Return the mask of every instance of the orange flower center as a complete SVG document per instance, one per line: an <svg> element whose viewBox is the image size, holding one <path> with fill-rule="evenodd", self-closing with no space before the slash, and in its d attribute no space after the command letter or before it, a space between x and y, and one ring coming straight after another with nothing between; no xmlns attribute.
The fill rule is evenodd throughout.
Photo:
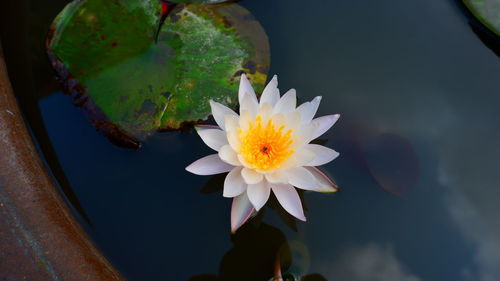
<svg viewBox="0 0 500 281"><path fill-rule="evenodd" d="M291 156L295 152L290 147L293 142L291 135L294 130L289 130L285 132L285 126L276 127L271 118L264 126L261 116L259 114L255 120L256 121L250 121L248 131L244 132L240 129L238 130L238 134L241 141L240 153L248 164L253 168L265 171L279 168L282 163Z"/></svg>

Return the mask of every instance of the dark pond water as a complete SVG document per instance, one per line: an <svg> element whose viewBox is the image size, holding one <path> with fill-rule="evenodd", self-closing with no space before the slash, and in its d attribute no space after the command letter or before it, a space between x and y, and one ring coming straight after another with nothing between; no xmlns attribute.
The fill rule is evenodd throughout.
<svg viewBox="0 0 500 281"><path fill-rule="evenodd" d="M326 145L340 151L341 157L323 167L343 189L332 195L304 193L308 222L294 221L271 208L265 208L264 212L232 237L229 231L230 200L224 199L217 185L221 179L191 175L184 170L185 165L211 152L194 132L157 133L137 152L114 147L86 121L80 109L72 106L70 98L62 94L53 80L53 73L43 53L43 42L48 24L67 1L46 1L11 2L11 11L27 11L18 18L4 12L1 35L14 86L31 128L62 190L87 231L110 260L129 280L269 280L278 250L289 248L293 255L282 260L290 273L307 276L304 280L355 281L440 281L444 280L485 281L500 280L500 111L500 62L497 56L481 42L469 26L467 18L455 1L323 0L307 1L289 0L246 0L239 3L251 11L268 33L272 51L271 73L279 75L281 89L296 88L302 101L321 94L324 98L318 114L342 113L341 119L325 137Z"/></svg>

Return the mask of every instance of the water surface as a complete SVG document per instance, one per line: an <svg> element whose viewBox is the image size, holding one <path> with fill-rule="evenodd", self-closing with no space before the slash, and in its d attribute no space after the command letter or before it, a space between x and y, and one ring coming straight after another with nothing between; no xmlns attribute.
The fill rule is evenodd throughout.
<svg viewBox="0 0 500 281"><path fill-rule="evenodd" d="M52 170L82 223L96 243L115 266L130 280L268 280L278 249L285 244L295 253L290 265L290 273L309 276L305 280L355 281L500 280L500 209L499 205L500 159L500 63L497 56L481 42L468 25L466 18L455 1L321 0L307 2L295 0L246 0L239 3L251 11L268 33L272 51L271 74L279 74L280 89L296 88L301 102L322 94L319 115L342 113L341 119L323 138L327 145L341 152L339 158L322 168L340 184L341 191L331 195L304 193L308 221L292 223L270 207L233 237L229 232L230 200L222 198L216 179L191 175L183 169L193 161L211 152L193 131L158 133L139 152L114 147L86 121L80 109L72 106L70 98L62 94L53 81L50 67L43 57L43 34L51 19L64 5L65 1L51 1L48 5L30 1L17 6L30 11L23 21L24 29L33 36L8 35L36 47L25 51L30 56L23 58L13 44L3 44L21 105Z"/></svg>

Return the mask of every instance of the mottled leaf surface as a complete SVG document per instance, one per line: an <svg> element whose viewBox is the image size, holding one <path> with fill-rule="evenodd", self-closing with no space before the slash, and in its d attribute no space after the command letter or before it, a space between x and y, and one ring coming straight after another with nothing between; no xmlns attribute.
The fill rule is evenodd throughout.
<svg viewBox="0 0 500 281"><path fill-rule="evenodd" d="M269 49L267 37L258 22L253 18L249 12L238 5L195 5L181 6L173 11L163 29L163 37L159 40L165 40L170 46L174 46L176 53L172 60L176 68L175 77L175 86L170 90L171 98L162 119L162 128L178 128L181 122L189 121L194 122L207 118L210 112L209 99L213 99L234 108L237 104L237 95L239 84L239 77L244 70L255 85L257 91L261 92L266 81L269 62Z"/></svg>
<svg viewBox="0 0 500 281"><path fill-rule="evenodd" d="M233 107L236 105L239 76L244 70L261 90L266 80L269 63L269 48L266 34L258 22L254 20L248 11L236 4L200 5L177 5L161 27L156 41L156 34L161 16L161 2L154 0L85 0L71 2L55 19L47 42L49 54L61 79L75 98L75 102L84 106L95 126L104 131L111 127L116 129L104 134L129 136L141 140L157 129L177 129L187 122L191 123L208 118L210 114L208 100L213 99ZM95 117L96 113L104 116Z"/></svg>

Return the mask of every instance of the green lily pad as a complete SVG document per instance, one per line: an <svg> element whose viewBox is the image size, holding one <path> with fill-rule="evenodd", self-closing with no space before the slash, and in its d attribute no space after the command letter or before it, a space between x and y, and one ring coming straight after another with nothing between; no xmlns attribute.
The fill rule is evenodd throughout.
<svg viewBox="0 0 500 281"><path fill-rule="evenodd" d="M496 0L463 0L463 2L472 14L484 25L490 30L497 35L500 36L500 1Z"/></svg>
<svg viewBox="0 0 500 281"><path fill-rule="evenodd" d="M185 124L207 119L210 114L208 100L213 99L233 107L237 105L237 93L240 73L247 72L258 88L262 89L266 80L269 63L269 47L267 37L263 29L247 10L236 4L198 5L176 5L156 35L161 16L161 3L156 0L84 0L71 2L55 19L47 43L49 56L66 89L75 98L75 103L83 107L94 124L106 135L120 145L134 146L157 129L178 129Z"/></svg>
<svg viewBox="0 0 500 281"><path fill-rule="evenodd" d="M207 118L210 111L208 99L213 99L234 108L237 104L237 95L239 84L239 77L242 71L246 72L259 92L263 90L267 77L269 61L269 48L267 37L261 27L248 11L237 5L194 5L182 6L172 12L163 28L165 39L171 47L181 45L172 61L177 69L175 78L178 82L171 92L172 95L162 120L162 129L179 128L182 122L188 121L193 122Z"/></svg>

